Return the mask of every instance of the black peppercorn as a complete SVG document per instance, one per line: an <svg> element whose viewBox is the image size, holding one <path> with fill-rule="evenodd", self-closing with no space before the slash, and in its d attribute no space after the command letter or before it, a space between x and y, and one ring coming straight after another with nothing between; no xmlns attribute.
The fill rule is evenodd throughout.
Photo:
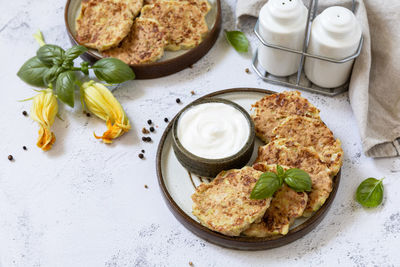
<svg viewBox="0 0 400 267"><path fill-rule="evenodd" d="M164 121L167 122L168 122L168 118L164 118Z"/></svg>
<svg viewBox="0 0 400 267"><path fill-rule="evenodd" d="M180 103L181 101L178 97L176 100L176 103Z"/></svg>
<svg viewBox="0 0 400 267"><path fill-rule="evenodd" d="M152 141L151 137L147 137L146 140L147 138L147 142L151 142Z"/></svg>
<svg viewBox="0 0 400 267"><path fill-rule="evenodd" d="M145 150L142 149L141 152L144 153L145 153Z"/></svg>
<svg viewBox="0 0 400 267"><path fill-rule="evenodd" d="M147 140L147 138L146 137L142 137L142 141L146 142Z"/></svg>
<svg viewBox="0 0 400 267"><path fill-rule="evenodd" d="M92 115L90 113L86 113L86 116L89 117Z"/></svg>
<svg viewBox="0 0 400 267"><path fill-rule="evenodd" d="M22 113L25 117L26 116L28 115L27 111L23 111Z"/></svg>
<svg viewBox="0 0 400 267"><path fill-rule="evenodd" d="M150 126L152 124L152 120L149 119L147 122Z"/></svg>
<svg viewBox="0 0 400 267"><path fill-rule="evenodd" d="M149 128L150 132L154 132L155 131L154 127L151 127Z"/></svg>
<svg viewBox="0 0 400 267"><path fill-rule="evenodd" d="M143 157L145 156L141 153L137 156L141 159L145 158Z"/></svg>
<svg viewBox="0 0 400 267"><path fill-rule="evenodd" d="M12 161L13 160L13 156L12 155L8 155L8 160Z"/></svg>
<svg viewBox="0 0 400 267"><path fill-rule="evenodd" d="M25 146L23 146L23 150L27 150L27 147Z"/></svg>

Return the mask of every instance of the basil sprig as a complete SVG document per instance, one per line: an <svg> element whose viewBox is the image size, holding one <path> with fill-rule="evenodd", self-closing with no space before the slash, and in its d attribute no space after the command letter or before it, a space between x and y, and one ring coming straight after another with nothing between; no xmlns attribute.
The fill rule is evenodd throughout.
<svg viewBox="0 0 400 267"><path fill-rule="evenodd" d="M238 31L226 31L225 29L225 36L229 43L233 46L236 51L241 52L247 52L248 50L249 42L247 38L242 32Z"/></svg>
<svg viewBox="0 0 400 267"><path fill-rule="evenodd" d="M291 188L297 192L311 191L311 179L307 172L300 169L295 168L289 169L286 172L280 165L276 165L277 173L271 172L267 172L263 173L257 181L250 195L250 199L263 199L267 198L272 197L275 192L282 186L284 182Z"/></svg>
<svg viewBox="0 0 400 267"><path fill-rule="evenodd" d="M371 177L364 180L358 187L356 193L356 199L358 203L365 207L376 207L382 203L384 191L383 183L383 179L379 180Z"/></svg>
<svg viewBox="0 0 400 267"><path fill-rule="evenodd" d="M74 67L74 60L87 51L86 47L80 45L74 46L66 50L57 45L47 44L44 43L43 35L39 32L35 37L41 46L37 51L36 56L29 59L20 69L17 74L23 81L33 86L54 88L55 93L58 97L58 99L72 107L74 106L74 97L76 85L80 83L77 79L76 72L77 71L89 76L89 69L93 69L94 73L99 80L102 80L110 84L121 83L135 78L135 74L130 67L119 59L111 58L105 58L98 61L90 67L88 62L83 61L79 67Z"/></svg>

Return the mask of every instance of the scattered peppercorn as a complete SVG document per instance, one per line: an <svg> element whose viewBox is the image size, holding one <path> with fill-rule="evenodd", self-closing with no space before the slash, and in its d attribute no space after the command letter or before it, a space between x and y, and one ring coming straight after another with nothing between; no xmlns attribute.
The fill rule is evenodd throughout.
<svg viewBox="0 0 400 267"><path fill-rule="evenodd" d="M191 95L195 95L195 93L192 89L191 94Z"/></svg>
<svg viewBox="0 0 400 267"><path fill-rule="evenodd" d="M146 137L142 137L142 141L146 142L147 140L147 138Z"/></svg>
<svg viewBox="0 0 400 267"><path fill-rule="evenodd" d="M154 127L151 127L149 128L150 132L154 132L155 131Z"/></svg>
<svg viewBox="0 0 400 267"><path fill-rule="evenodd" d="M167 122L169 121L168 118L164 118L164 121Z"/></svg>
<svg viewBox="0 0 400 267"><path fill-rule="evenodd" d="M193 262L191 261L189 261L189 265L192 266L193 266Z"/></svg>
<svg viewBox="0 0 400 267"><path fill-rule="evenodd" d="M89 117L92 115L90 113L86 113L86 116Z"/></svg>
<svg viewBox="0 0 400 267"><path fill-rule="evenodd" d="M143 134L147 134L150 132L145 128L143 128L142 131Z"/></svg>
<svg viewBox="0 0 400 267"><path fill-rule="evenodd" d="M181 101L178 97L176 100L176 103L180 103Z"/></svg>
<svg viewBox="0 0 400 267"><path fill-rule="evenodd" d="M23 111L22 113L25 117L26 116L28 115L27 111Z"/></svg>
<svg viewBox="0 0 400 267"><path fill-rule="evenodd" d="M249 68L246 68L245 71L246 73L250 73L250 72Z"/></svg>
<svg viewBox="0 0 400 267"><path fill-rule="evenodd" d="M144 153L145 153L145 150L142 149L141 152Z"/></svg>
<svg viewBox="0 0 400 267"><path fill-rule="evenodd" d="M150 126L152 124L152 120L149 119L147 122Z"/></svg>
<svg viewBox="0 0 400 267"><path fill-rule="evenodd" d="M25 146L23 146L23 150L27 150L27 147Z"/></svg>
<svg viewBox="0 0 400 267"><path fill-rule="evenodd" d="M8 155L8 160L11 161L14 159L12 155Z"/></svg>
<svg viewBox="0 0 400 267"><path fill-rule="evenodd" d="M147 142L151 142L152 141L151 137L147 137L146 140L147 138Z"/></svg>
<svg viewBox="0 0 400 267"><path fill-rule="evenodd" d="M141 153L137 156L141 159L145 158L143 157L145 156Z"/></svg>
<svg viewBox="0 0 400 267"><path fill-rule="evenodd" d="M149 187L146 185L143 186L147 189Z"/></svg>

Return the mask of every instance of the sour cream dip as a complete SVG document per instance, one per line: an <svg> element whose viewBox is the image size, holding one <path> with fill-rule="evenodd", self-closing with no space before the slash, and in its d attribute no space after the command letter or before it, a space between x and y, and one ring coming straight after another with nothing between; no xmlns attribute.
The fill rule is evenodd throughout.
<svg viewBox="0 0 400 267"><path fill-rule="evenodd" d="M249 138L250 130L250 126L248 121L244 115L237 109L230 105L222 103L209 102L196 105L190 108L180 115L177 130L177 136L183 147L191 153L197 156L208 159L219 159L231 156L239 152L245 145Z"/></svg>

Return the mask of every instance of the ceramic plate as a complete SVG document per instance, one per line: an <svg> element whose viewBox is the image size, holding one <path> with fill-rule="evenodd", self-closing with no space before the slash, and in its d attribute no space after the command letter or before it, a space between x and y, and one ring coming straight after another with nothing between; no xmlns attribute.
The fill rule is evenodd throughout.
<svg viewBox="0 0 400 267"><path fill-rule="evenodd" d="M158 148L156 161L158 178L161 191L166 202L171 211L178 220L187 228L195 234L204 239L212 243L225 247L244 250L259 250L273 248L287 244L303 236L315 228L325 215L332 203L339 185L340 173L333 179L333 189L329 197L321 208L310 217L296 219L295 224L291 226L289 233L284 236L277 236L264 238L242 237L230 237L213 231L201 225L197 219L192 213L192 204L191 195L195 192L195 188L202 182L210 182L209 178L200 177L190 173L179 163L173 151L172 144L171 130L173 122L173 119L167 127L162 137ZM262 89L250 88L235 88L214 92L201 98L216 97L230 100L238 104L250 113L251 105L267 94L276 93L274 92ZM256 138L253 154L248 164L251 165L257 156L257 150L260 145L263 145L262 141Z"/></svg>
<svg viewBox="0 0 400 267"><path fill-rule="evenodd" d="M208 0L212 8L206 16L206 20L209 30L208 34L198 46L188 50L170 51L166 51L163 57L157 62L145 64L138 64L130 65L135 72L137 79L143 79L156 78L172 74L177 72L192 65L207 53L214 44L219 34L221 26L221 7L220 0ZM67 0L64 17L68 34L73 45L77 44L75 37L76 32L75 29L76 20L79 15L81 7L81 0ZM80 57L86 60L92 63L102 58L101 54L97 50L91 49Z"/></svg>

